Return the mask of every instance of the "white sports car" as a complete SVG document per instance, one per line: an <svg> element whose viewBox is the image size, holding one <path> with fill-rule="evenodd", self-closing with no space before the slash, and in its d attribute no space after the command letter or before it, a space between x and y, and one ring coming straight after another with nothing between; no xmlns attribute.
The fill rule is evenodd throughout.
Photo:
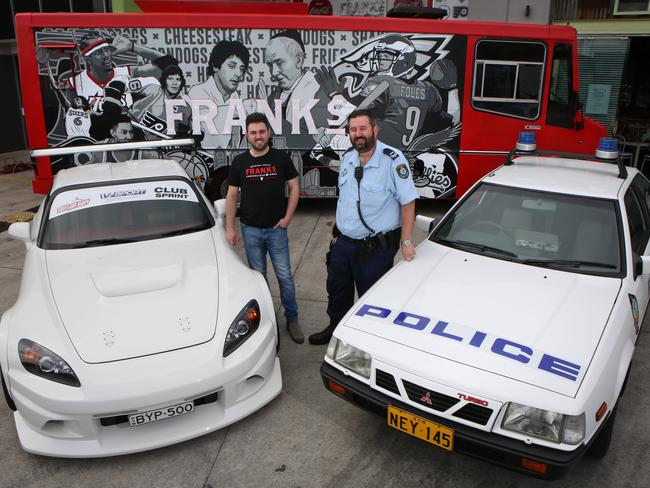
<svg viewBox="0 0 650 488"><path fill-rule="evenodd" d="M223 201L216 202L214 210L177 162L152 160L84 166L59 172L32 223L13 223L8 234L25 242L27 249L19 297L14 306L4 313L0 322L0 375L7 402L12 409L20 442L26 451L50 456L91 457L123 454L160 447L209 433L251 414L277 396L283 388L277 350L278 336L274 309L268 287L262 276L246 267L225 240Z"/></svg>
<svg viewBox="0 0 650 488"><path fill-rule="evenodd" d="M585 454L601 458L609 447L619 395L623 393L639 331L647 309L650 266L650 182L635 169L598 162L530 154L501 167L484 177L442 218L418 249L415 260L398 264L358 301L336 328L320 371L327 389L360 407L379 413L391 427L448 450L459 451L539 477L558 478ZM431 219L419 218L428 230Z"/></svg>

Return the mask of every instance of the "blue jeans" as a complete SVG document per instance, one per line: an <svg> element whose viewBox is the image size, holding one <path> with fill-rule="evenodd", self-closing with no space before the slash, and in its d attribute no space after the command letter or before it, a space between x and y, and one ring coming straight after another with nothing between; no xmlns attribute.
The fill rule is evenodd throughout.
<svg viewBox="0 0 650 488"><path fill-rule="evenodd" d="M241 230L246 254L249 265L252 269L261 273L268 282L266 274L267 268L266 253L268 251L279 285L281 301L287 321L295 321L298 317L298 308L296 300L294 281L291 272L287 228L260 228L246 225L241 222Z"/></svg>

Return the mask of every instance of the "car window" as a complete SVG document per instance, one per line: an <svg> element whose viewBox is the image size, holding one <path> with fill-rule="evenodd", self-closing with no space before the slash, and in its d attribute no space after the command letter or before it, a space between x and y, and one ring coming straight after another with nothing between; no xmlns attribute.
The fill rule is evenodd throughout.
<svg viewBox="0 0 650 488"><path fill-rule="evenodd" d="M203 230L212 226L212 218L192 186L184 180L164 179L76 188L58 192L52 197L46 212L46 219L38 244L45 249L66 249L107 245L147 240Z"/></svg>
<svg viewBox="0 0 650 488"><path fill-rule="evenodd" d="M648 236L648 224L640 203L634 191L631 187L627 192L624 199L630 235L632 250L638 255L642 255L645 249Z"/></svg>
<svg viewBox="0 0 650 488"><path fill-rule="evenodd" d="M638 174L634 179L631 185L637 196L641 205L642 210L645 217L648 222L650 222L650 181L642 175Z"/></svg>
<svg viewBox="0 0 650 488"><path fill-rule="evenodd" d="M467 196L439 226L429 239L442 244L496 258L516 261L537 266L545 266L588 274L619 275L622 271L620 227L616 201L610 200L544 192L482 183Z"/></svg>
<svg viewBox="0 0 650 488"><path fill-rule="evenodd" d="M573 82L572 63L572 45L567 43L558 43L554 46L548 97L547 120L547 124L568 128L573 128L574 119L574 114L572 94L573 90L572 86Z"/></svg>

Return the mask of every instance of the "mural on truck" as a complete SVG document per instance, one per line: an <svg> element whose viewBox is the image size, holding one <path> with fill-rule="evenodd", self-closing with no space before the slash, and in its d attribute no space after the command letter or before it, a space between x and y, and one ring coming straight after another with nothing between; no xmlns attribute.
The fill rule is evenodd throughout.
<svg viewBox="0 0 650 488"><path fill-rule="evenodd" d="M172 28L104 29L42 29L35 32L48 139L50 147L113 142L192 137L197 141L197 150L187 151L176 148L163 151L166 157L174 158L193 176L204 182L209 176L218 183L225 181L229 160L247 147L244 122L246 114L256 111L266 113L273 128L273 146L288 149L301 177L301 193L309 197L335 196L339 156L351 145L346 134L346 116L356 108L370 108L378 118L380 140L405 152L410 162L420 195L430 198L453 195L456 184L460 131L466 40L464 36L370 32L299 30ZM151 155L141 151L115 151L111 153L85 153L53 159L53 172L71 165L119 161Z"/></svg>

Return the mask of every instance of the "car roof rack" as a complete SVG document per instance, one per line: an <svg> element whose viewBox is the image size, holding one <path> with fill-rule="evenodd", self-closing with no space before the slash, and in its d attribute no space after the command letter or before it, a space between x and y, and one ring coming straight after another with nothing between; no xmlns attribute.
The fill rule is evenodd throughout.
<svg viewBox="0 0 650 488"><path fill-rule="evenodd" d="M595 152L595 156L590 154L562 152L548 151L539 151L536 149L535 134L530 132L521 132L515 148L509 152L504 162L504 166L508 166L514 164L513 158L517 156L538 156L564 158L606 163L616 163L619 171L617 178L626 179L628 175L627 170L617 150L618 141L614 138L602 137L598 147Z"/></svg>

